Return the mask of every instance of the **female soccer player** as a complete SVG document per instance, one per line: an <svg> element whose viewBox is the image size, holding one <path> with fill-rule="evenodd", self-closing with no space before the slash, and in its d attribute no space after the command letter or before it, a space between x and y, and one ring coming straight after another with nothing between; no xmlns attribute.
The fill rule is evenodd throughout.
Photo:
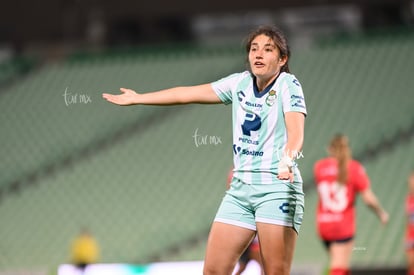
<svg viewBox="0 0 414 275"><path fill-rule="evenodd" d="M211 228L207 245L204 267L204 274L231 274L240 256L254 237L257 230L265 274L289 274L296 239L302 220L304 205L301 176L295 161L302 147L304 135L304 124L306 109L301 85L294 75L290 74L288 63L290 53L286 39L280 30L271 26L263 26L254 31L247 37L246 48L250 70L233 74L214 82L195 86L179 87L141 94L129 89L121 88L122 95L102 94L105 99L115 104L124 105L142 104L163 105L197 103L211 104L216 103L232 104L234 168L231 186L223 199Z"/></svg>
<svg viewBox="0 0 414 275"><path fill-rule="evenodd" d="M343 135L335 135L331 141L328 149L330 157L318 161L314 167L314 172L319 198L317 213L317 226L320 237L324 243L328 251L330 259L330 275L345 275L349 274L350 259L354 244L353 239L355 232L355 209L354 204L357 193L360 193L365 204L373 210L383 224L387 223L388 219L388 214L384 211L375 195L370 188L370 181L362 165L357 161L352 159L351 150L348 144L348 138Z"/></svg>
<svg viewBox="0 0 414 275"><path fill-rule="evenodd" d="M406 211L407 219L406 240L406 245L407 267L407 275L414 275L414 170L410 175L408 179L408 194L406 198Z"/></svg>

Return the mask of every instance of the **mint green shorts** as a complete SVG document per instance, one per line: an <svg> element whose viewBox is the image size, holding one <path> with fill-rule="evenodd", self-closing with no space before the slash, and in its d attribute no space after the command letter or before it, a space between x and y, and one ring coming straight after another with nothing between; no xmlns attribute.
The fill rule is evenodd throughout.
<svg viewBox="0 0 414 275"><path fill-rule="evenodd" d="M235 225L256 231L256 222L273 224L291 227L298 233L302 222L304 211L304 195L301 182L280 182L272 184L246 184L237 179L233 178L230 188L226 193L215 217L215 221Z"/></svg>

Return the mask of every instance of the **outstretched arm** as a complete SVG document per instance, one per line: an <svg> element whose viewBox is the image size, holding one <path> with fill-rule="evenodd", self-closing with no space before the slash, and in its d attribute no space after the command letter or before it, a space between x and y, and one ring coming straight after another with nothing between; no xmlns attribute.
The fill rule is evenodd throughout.
<svg viewBox="0 0 414 275"><path fill-rule="evenodd" d="M387 212L382 208L377 198L370 188L368 188L362 192L361 195L364 202L367 206L371 208L378 217L380 219L381 223L385 224L388 222L389 216Z"/></svg>
<svg viewBox="0 0 414 275"><path fill-rule="evenodd" d="M144 94L137 93L133 90L124 88L119 89L123 93L116 95L103 93L102 97L108 101L114 104L126 106L127 105L134 105L138 104L145 105L173 105L193 103L213 104L222 103L222 102L212 88L211 84L205 84L201 85L182 87L177 87Z"/></svg>

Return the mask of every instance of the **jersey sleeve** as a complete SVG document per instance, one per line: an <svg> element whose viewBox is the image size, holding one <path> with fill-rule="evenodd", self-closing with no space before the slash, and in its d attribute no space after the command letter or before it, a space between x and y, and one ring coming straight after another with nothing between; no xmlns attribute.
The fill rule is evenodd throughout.
<svg viewBox="0 0 414 275"><path fill-rule="evenodd" d="M211 83L213 89L222 102L227 105L228 104L232 103L233 96L232 93L233 88L239 79L240 73L236 73Z"/></svg>
<svg viewBox="0 0 414 275"><path fill-rule="evenodd" d="M286 77L282 87L283 111L284 113L289 112L300 112L307 115L305 100L301 84L299 82L294 76L289 74Z"/></svg>
<svg viewBox="0 0 414 275"><path fill-rule="evenodd" d="M355 166L356 178L356 183L355 188L357 192L361 192L368 188L370 185L370 180L366 172L364 167L360 164L359 163Z"/></svg>

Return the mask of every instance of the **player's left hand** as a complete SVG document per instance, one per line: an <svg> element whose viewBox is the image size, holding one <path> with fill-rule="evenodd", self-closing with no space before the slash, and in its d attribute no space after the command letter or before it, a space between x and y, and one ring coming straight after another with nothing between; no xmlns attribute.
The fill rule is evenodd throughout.
<svg viewBox="0 0 414 275"><path fill-rule="evenodd" d="M287 156L283 156L279 161L278 166L278 173L277 178L281 180L288 180L292 183L294 179L293 168L293 163L292 159Z"/></svg>
<svg viewBox="0 0 414 275"><path fill-rule="evenodd" d="M285 172L279 173L277 176L278 179L283 180L288 180L292 183L293 183L294 177L294 176L293 172L287 171Z"/></svg>

